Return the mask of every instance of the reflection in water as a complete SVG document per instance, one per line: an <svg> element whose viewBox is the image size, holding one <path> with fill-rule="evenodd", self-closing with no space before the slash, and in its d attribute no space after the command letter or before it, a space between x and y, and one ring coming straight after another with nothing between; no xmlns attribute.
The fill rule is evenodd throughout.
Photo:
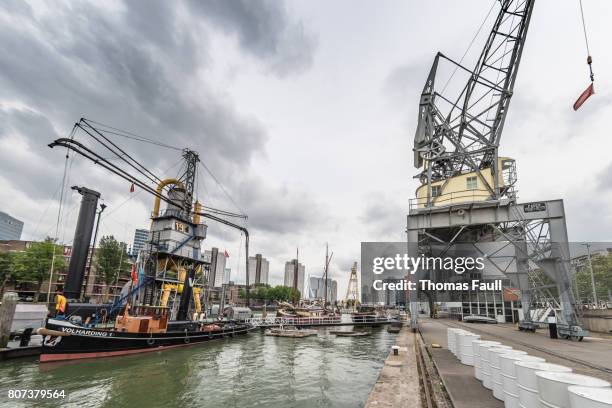
<svg viewBox="0 0 612 408"><path fill-rule="evenodd" d="M373 329L371 337L338 337L328 334L328 329L319 329L319 336L300 339L268 337L256 331L247 336L211 342L186 348L132 356L64 363L49 363L41 365L32 360L11 361L0 364L0 406L21 407L55 407L59 406L86 407L244 407L256 405L267 407L358 407L363 405L395 337L382 329ZM8 389L64 389L68 397L65 401L6 401Z"/></svg>

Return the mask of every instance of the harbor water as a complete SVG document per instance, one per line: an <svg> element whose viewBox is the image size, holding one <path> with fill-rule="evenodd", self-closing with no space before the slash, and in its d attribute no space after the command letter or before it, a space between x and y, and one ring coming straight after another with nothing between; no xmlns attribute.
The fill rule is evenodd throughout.
<svg viewBox="0 0 612 408"><path fill-rule="evenodd" d="M318 336L301 339L270 337L257 330L246 336L209 342L201 345L139 355L73 362L40 364L34 360L16 360L0 363L0 405L14 407L78 407L249 407L255 405L265 407L363 407L396 337L384 328L372 328L371 336L357 337L337 337L328 333L333 328L319 328ZM44 389L65 390L66 398L55 400L7 400L9 389ZM342 330L353 329L349 325Z"/></svg>

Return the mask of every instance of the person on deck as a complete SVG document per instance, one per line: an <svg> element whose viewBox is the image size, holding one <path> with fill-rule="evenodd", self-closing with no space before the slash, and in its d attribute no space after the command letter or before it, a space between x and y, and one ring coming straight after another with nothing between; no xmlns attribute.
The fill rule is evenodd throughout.
<svg viewBox="0 0 612 408"><path fill-rule="evenodd" d="M65 315L66 310L67 300L63 293L63 289L58 289L56 293L55 317L58 317L63 318Z"/></svg>

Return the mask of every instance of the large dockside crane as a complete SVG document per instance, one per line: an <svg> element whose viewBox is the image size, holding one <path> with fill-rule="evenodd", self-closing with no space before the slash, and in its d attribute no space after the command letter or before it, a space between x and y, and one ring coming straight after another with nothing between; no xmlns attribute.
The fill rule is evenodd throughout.
<svg viewBox="0 0 612 408"><path fill-rule="evenodd" d="M520 289L523 315L520 328L529 331L535 330L531 306L546 301L551 307L562 309L560 336L580 339L587 333L580 328L574 298L570 288L569 248L562 200L518 204L515 190L516 178L515 160L499 156L498 150L531 20L535 0L500 0L498 14L475 67L470 69L440 53L436 55L420 98L417 129L414 139L414 165L421 170L416 177L421 184L416 191L416 198L411 201L407 224L408 252L414 255L440 256L458 244L471 245L475 254L486 257L492 266ZM515 255L513 262L504 264L492 253L487 253L483 243L491 243L511 249ZM452 73L448 81L440 88L437 76L441 65L451 63ZM418 297L411 294L412 327L417 327ZM551 294L550 285L542 284L542 273L556 283L557 294ZM420 270L412 279L437 276L435 270ZM461 75L468 78L464 85L455 87L453 92L446 92L449 83L456 85ZM427 293L430 300L436 293Z"/></svg>

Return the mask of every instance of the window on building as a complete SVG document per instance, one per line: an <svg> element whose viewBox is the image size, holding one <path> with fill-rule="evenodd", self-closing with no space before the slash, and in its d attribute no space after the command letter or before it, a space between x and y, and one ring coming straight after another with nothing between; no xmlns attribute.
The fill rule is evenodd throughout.
<svg viewBox="0 0 612 408"><path fill-rule="evenodd" d="M441 195L441 186L437 185L436 186L432 186L432 197L437 197Z"/></svg>
<svg viewBox="0 0 612 408"><path fill-rule="evenodd" d="M471 176L473 177L467 177L466 181L467 183L467 190L476 190L477 188L477 177L475 176Z"/></svg>

